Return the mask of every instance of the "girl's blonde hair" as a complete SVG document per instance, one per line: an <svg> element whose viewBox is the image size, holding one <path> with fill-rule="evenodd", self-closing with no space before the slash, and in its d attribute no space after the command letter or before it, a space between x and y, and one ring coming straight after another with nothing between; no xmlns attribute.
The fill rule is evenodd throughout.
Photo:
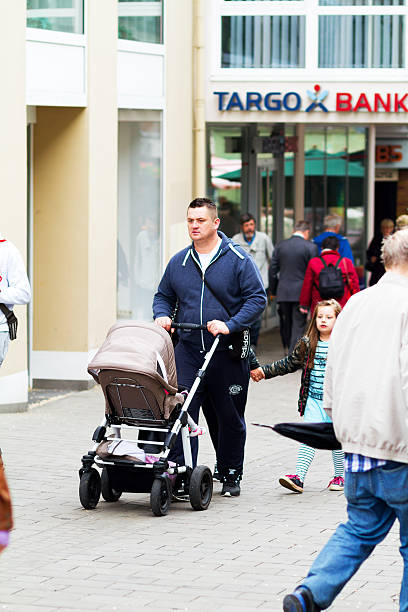
<svg viewBox="0 0 408 612"><path fill-rule="evenodd" d="M316 320L319 308L324 307L332 307L334 311L336 318L340 313L342 309L339 303L334 299L329 299L320 301L316 305L312 317L306 332L306 336L310 339L309 357L307 365L309 368L313 368L314 364L314 358L316 350L317 344L320 338L318 328L317 330Z"/></svg>

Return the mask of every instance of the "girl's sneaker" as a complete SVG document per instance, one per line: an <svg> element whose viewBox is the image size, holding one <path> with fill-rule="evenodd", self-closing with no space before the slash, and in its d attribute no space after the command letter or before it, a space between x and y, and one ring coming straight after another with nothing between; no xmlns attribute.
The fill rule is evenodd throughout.
<svg viewBox="0 0 408 612"><path fill-rule="evenodd" d="M329 490L334 491L343 491L344 489L344 478L339 476L333 478L330 482L328 486Z"/></svg>
<svg viewBox="0 0 408 612"><path fill-rule="evenodd" d="M298 475L285 475L279 479L279 483L284 487L294 492L299 493L303 493L303 483L300 479Z"/></svg>

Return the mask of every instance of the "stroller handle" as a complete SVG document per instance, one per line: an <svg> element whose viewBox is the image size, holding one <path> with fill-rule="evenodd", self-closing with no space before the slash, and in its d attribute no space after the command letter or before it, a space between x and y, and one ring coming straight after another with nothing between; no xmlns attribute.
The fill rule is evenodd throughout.
<svg viewBox="0 0 408 612"><path fill-rule="evenodd" d="M171 325L172 328L180 329L193 330L207 330L207 326L205 325L198 324L192 323L184 323L172 322Z"/></svg>

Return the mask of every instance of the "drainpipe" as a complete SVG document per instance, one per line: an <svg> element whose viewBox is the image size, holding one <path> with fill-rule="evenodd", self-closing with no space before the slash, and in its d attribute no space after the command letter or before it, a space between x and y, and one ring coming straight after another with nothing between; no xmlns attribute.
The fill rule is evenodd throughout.
<svg viewBox="0 0 408 612"><path fill-rule="evenodd" d="M193 150L194 158L193 181L193 197L203 197L206 193L206 149L205 126L205 67L204 48L205 26L204 10L205 0L193 0Z"/></svg>

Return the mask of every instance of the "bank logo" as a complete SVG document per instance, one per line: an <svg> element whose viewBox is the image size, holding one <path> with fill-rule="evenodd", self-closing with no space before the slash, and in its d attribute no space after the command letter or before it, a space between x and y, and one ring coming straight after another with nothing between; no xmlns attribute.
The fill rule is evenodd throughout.
<svg viewBox="0 0 408 612"><path fill-rule="evenodd" d="M325 112L329 112L327 108L322 102L328 95L329 91L327 90L320 91L321 89L320 85L315 84L314 89L314 93L307 89L307 93L312 102L304 111L309 112L317 108L319 108Z"/></svg>

